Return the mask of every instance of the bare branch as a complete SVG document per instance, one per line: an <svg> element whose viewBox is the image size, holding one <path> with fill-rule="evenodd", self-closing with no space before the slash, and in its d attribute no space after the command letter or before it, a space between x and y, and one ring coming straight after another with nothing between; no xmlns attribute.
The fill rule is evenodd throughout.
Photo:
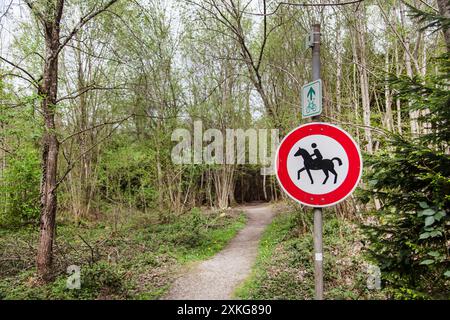
<svg viewBox="0 0 450 320"><path fill-rule="evenodd" d="M258 61L256 68L256 70L259 70L262 60L263 56L264 49L266 44L268 35L267 32L267 17L266 12L267 14L266 7L266 0L263 0L263 11L264 15L263 22L263 40L260 51Z"/></svg>
<svg viewBox="0 0 450 320"><path fill-rule="evenodd" d="M337 6L341 6L355 4L359 4L366 0L356 0L352 1L345 2L331 3L296 3L284 2L280 2L272 12L268 13L256 13L243 11L242 13L245 14L256 16L270 16L276 14L279 9L283 6L305 7L318 7Z"/></svg>
<svg viewBox="0 0 450 320"><path fill-rule="evenodd" d="M2 15L0 17L0 22L2 18L7 15L8 12L13 2L13 0L11 0L9 4Z"/></svg>
<svg viewBox="0 0 450 320"><path fill-rule="evenodd" d="M34 82L27 78L19 74L11 73L2 73L4 74L0 74L0 78L3 78L7 76L13 76L21 79L27 82L32 85L36 88L38 88L38 87Z"/></svg>
<svg viewBox="0 0 450 320"><path fill-rule="evenodd" d="M60 144L62 144L66 142L68 140L76 136L85 132L89 131L108 125L113 125L118 123L122 123L132 117L134 115L128 115L127 117L117 120L111 121L107 121L100 124L95 125L85 129L73 133L61 140Z"/></svg>
<svg viewBox="0 0 450 320"><path fill-rule="evenodd" d="M387 135L391 134L392 132L382 128L379 128L367 125L363 125L354 123L341 121L335 118L323 115L321 115L322 117L327 119L331 122L336 123L338 123L342 125L346 125L355 127L360 128L368 129L376 132L380 134Z"/></svg>
<svg viewBox="0 0 450 320"><path fill-rule="evenodd" d="M38 85L36 80L28 71L14 63L5 58L1 56L0 55L0 60L2 60L12 66L26 74L33 82L36 87Z"/></svg>
<svg viewBox="0 0 450 320"><path fill-rule="evenodd" d="M58 27L59 27L61 20L63 12L64 2L64 0L58 0L56 7L55 14L55 21Z"/></svg>
<svg viewBox="0 0 450 320"><path fill-rule="evenodd" d="M11 155L15 155L15 153L1 146L0 145L0 150L5 151L3 152L7 153Z"/></svg>
<svg viewBox="0 0 450 320"><path fill-rule="evenodd" d="M387 14L380 3L379 0L376 1L385 21L390 28L396 36L405 50L406 54L410 57L414 64L417 70L419 71L420 69L418 65L417 61L411 52L410 49L405 42L405 40L403 36L399 34L397 30L392 24Z"/></svg>
<svg viewBox="0 0 450 320"><path fill-rule="evenodd" d="M65 100L71 100L75 99L88 92L92 90L110 90L125 89L127 88L116 86L118 87L103 87L92 85L90 85L74 92L73 92L66 96L60 98L55 102L58 103Z"/></svg>
<svg viewBox="0 0 450 320"><path fill-rule="evenodd" d="M69 34L60 45L58 50L57 51L57 55L65 46L79 31L84 25L97 16L105 11L116 2L119 0L111 0L108 2L98 10L96 11L91 10L88 14L84 15L72 30Z"/></svg>
<svg viewBox="0 0 450 320"><path fill-rule="evenodd" d="M29 0L25 0L25 2L33 14L39 19L42 24L45 24L45 19L42 13L35 8L33 3Z"/></svg>
<svg viewBox="0 0 450 320"><path fill-rule="evenodd" d="M127 117L122 119L118 122L115 123L118 125L111 129L111 130L105 137L94 144L88 149L84 152L79 155L74 162L70 163L69 163L68 167L62 176L58 181L53 189L57 189L58 187L64 180L70 172L75 166L76 163L82 159L82 157L92 151L92 150L103 142L111 136L114 132L116 130L120 127L121 124L133 116L131 115L127 116ZM54 190L49 191L53 193Z"/></svg>

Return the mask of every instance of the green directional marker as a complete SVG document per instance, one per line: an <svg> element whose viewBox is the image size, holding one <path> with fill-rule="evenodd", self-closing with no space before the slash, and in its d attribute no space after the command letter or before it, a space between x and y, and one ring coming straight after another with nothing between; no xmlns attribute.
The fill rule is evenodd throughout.
<svg viewBox="0 0 450 320"><path fill-rule="evenodd" d="M322 114L322 82L319 78L319 80L314 81L303 86L302 91L301 104L302 102L302 117L305 118L316 116Z"/></svg>
<svg viewBox="0 0 450 320"><path fill-rule="evenodd" d="M313 98L315 95L315 91L312 86L309 90L307 96L309 100L313 100Z"/></svg>

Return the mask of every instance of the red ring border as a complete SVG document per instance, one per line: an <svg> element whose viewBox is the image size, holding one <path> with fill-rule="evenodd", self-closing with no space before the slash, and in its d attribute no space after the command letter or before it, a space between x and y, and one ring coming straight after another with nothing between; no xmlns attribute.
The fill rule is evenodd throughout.
<svg viewBox="0 0 450 320"><path fill-rule="evenodd" d="M286 135L279 146L276 155L276 173L278 182L285 192L293 199L305 205L313 207L326 207L334 205L342 201L352 193L356 187L362 175L362 157L358 146L351 136L344 130L334 125L328 123L316 122L299 126ZM335 140L342 145L349 159L349 171L345 180L337 189L328 193L319 195L306 192L297 187L290 178L287 169L287 157L294 144L304 137L318 134L325 135ZM351 171L350 168L355 168Z"/></svg>

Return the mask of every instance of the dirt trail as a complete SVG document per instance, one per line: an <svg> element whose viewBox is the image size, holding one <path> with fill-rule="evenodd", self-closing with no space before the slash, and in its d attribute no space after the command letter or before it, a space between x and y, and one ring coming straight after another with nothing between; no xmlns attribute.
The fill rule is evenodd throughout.
<svg viewBox="0 0 450 320"><path fill-rule="evenodd" d="M213 257L201 263L187 273L183 275L175 281L169 293L164 299L171 300L196 300L203 299L220 300L230 299L233 292L238 285L250 274L251 268L256 258L258 245L261 235L266 225L270 223L274 215L274 213L270 205L264 203L242 207L248 217L248 221L246 225L224 249Z"/></svg>

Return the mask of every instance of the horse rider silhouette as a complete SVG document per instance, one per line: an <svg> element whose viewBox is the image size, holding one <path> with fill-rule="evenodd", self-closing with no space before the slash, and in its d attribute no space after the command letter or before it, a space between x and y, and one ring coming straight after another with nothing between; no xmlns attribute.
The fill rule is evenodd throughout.
<svg viewBox="0 0 450 320"><path fill-rule="evenodd" d="M323 158L322 154L321 153L317 148L317 144L315 143L314 143L311 145L314 150L312 155L311 153L311 156L313 160L317 160L317 159L322 160ZM315 159L314 158L315 156Z"/></svg>
<svg viewBox="0 0 450 320"><path fill-rule="evenodd" d="M338 175L334 168L334 164L333 162L335 159L340 167L342 164L342 160L337 157L330 159L323 159L321 152L317 149L317 145L318 144L314 143L311 145L314 150L312 155L307 150L300 148L298 150L294 155L295 157L299 156L303 157L304 163L304 167L298 171L297 176L299 181L301 172L306 170L312 184L314 184L310 170L323 170L326 177L322 184L326 183L329 177L329 171L334 175L334 184L336 184Z"/></svg>

